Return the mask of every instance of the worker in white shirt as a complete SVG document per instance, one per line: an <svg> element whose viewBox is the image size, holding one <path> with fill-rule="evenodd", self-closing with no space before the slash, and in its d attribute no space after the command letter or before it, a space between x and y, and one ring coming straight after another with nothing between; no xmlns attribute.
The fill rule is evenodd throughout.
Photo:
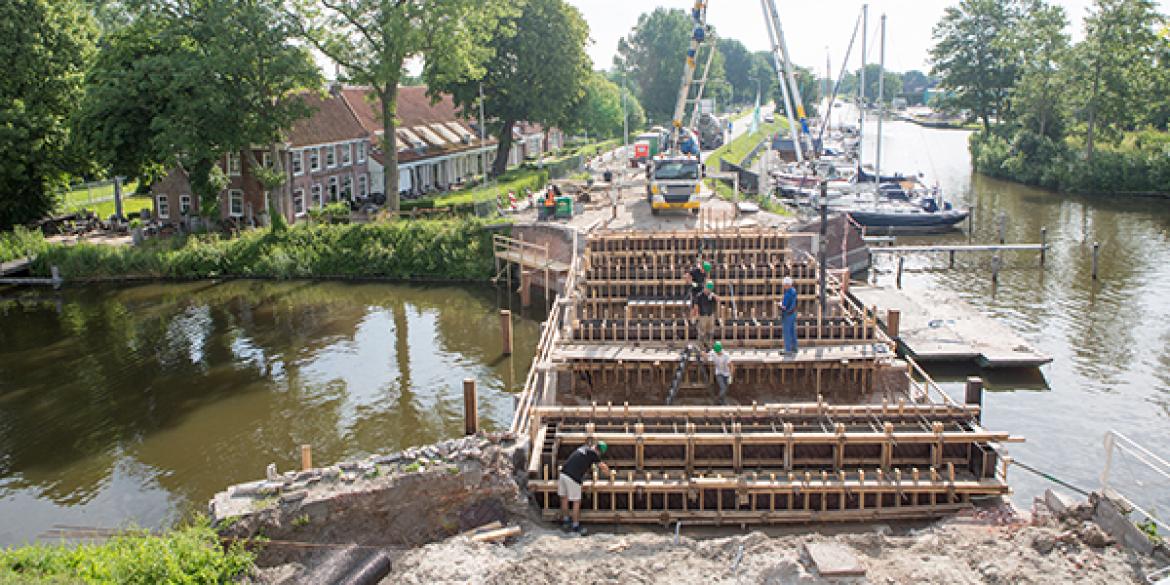
<svg viewBox="0 0 1170 585"><path fill-rule="evenodd" d="M733 377L734 367L729 356L724 350L722 343L718 341L714 343L713 350L708 356L715 369L715 377L719 390L719 396L718 403L722 405L726 404L728 389Z"/></svg>

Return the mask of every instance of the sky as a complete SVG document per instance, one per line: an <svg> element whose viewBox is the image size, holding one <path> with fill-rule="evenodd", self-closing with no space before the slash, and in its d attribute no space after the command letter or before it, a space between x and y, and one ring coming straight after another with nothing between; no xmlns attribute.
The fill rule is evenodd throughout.
<svg viewBox="0 0 1170 585"><path fill-rule="evenodd" d="M798 65L824 71L827 47L832 60L834 77L838 72L858 15L864 2L860 0L831 0L809 1L775 0L791 56ZM933 44L931 31L947 6L956 5L958 0L869 0L869 62L878 63L879 44L878 33L881 13L887 15L886 65L891 71L929 70L928 51ZM636 25L639 15L660 6L690 10L694 0L567 0L580 10L590 25L593 42L589 50L597 69L609 69L619 41ZM708 19L721 37L738 39L751 51L770 49L767 31L763 22L761 6L759 0L709 0ZM1074 40L1081 37L1081 22L1092 0L1049 0L1065 8ZM848 68L855 70L859 64L860 37ZM1162 13L1170 13L1170 0L1159 0Z"/></svg>

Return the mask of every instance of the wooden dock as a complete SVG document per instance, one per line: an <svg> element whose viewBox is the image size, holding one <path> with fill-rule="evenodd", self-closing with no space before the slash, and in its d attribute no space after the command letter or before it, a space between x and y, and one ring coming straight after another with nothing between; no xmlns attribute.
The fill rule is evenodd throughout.
<svg viewBox="0 0 1170 585"><path fill-rule="evenodd" d="M31 265L31 258L21 258L12 261L0 263L0 277L4 277L28 271Z"/></svg>
<svg viewBox="0 0 1170 585"><path fill-rule="evenodd" d="M1004 368L1035 367L1052 362L1052 357L1042 353L1005 325L981 313L952 292L943 290L918 290L911 292L897 289L852 285L849 292L865 306L875 306L899 311L898 341L905 351L920 361L949 362L974 361L984 368ZM889 312L880 310L879 318L885 320Z"/></svg>

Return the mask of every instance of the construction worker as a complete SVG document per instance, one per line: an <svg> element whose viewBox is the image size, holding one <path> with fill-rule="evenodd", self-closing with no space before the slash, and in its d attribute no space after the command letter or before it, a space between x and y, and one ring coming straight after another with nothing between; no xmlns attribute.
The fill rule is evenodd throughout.
<svg viewBox="0 0 1170 585"><path fill-rule="evenodd" d="M715 322L715 314L719 298L714 292L714 285L713 281L708 280L703 290L693 298L691 315L693 319L697 319L698 341L705 352L710 349L714 334Z"/></svg>
<svg viewBox="0 0 1170 585"><path fill-rule="evenodd" d="M543 203L543 217L546 219L553 219L555 216L555 204L556 206L555 197L556 195L552 185L546 190L546 194Z"/></svg>
<svg viewBox="0 0 1170 585"><path fill-rule="evenodd" d="M783 288L783 293L781 305L781 311L784 347L786 354L793 355L797 352L796 325L796 317L797 293L794 287L794 283L792 277L785 277L782 282Z"/></svg>
<svg viewBox="0 0 1170 585"><path fill-rule="evenodd" d="M706 281L711 270L711 265L707 262L699 262L697 258L696 265L691 268L688 273L691 278L691 286L690 297L692 301L701 291Z"/></svg>
<svg viewBox="0 0 1170 585"><path fill-rule="evenodd" d="M558 488L557 492L560 500L560 507L563 520L562 529L578 534L584 535L586 531L581 527L579 522L582 493L581 487L585 474L596 463L602 474L609 476L610 468L601 460L608 448L606 442L600 441L595 445L586 444L579 447L572 453L561 467L558 478ZM572 517L569 516L569 506L572 502Z"/></svg>
<svg viewBox="0 0 1170 585"><path fill-rule="evenodd" d="M729 385L732 381L734 370L730 357L724 350L723 344L717 340L714 344L714 350L708 354L709 361L713 364L715 372L715 377L719 390L718 404L725 405L728 392Z"/></svg>

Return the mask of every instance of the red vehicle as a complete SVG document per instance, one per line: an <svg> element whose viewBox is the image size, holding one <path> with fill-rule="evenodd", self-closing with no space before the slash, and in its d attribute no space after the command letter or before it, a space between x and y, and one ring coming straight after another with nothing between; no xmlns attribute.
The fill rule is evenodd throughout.
<svg viewBox="0 0 1170 585"><path fill-rule="evenodd" d="M650 144L647 142L642 141L634 143L634 155L631 160L631 167L637 167L638 165L647 163L650 158Z"/></svg>

